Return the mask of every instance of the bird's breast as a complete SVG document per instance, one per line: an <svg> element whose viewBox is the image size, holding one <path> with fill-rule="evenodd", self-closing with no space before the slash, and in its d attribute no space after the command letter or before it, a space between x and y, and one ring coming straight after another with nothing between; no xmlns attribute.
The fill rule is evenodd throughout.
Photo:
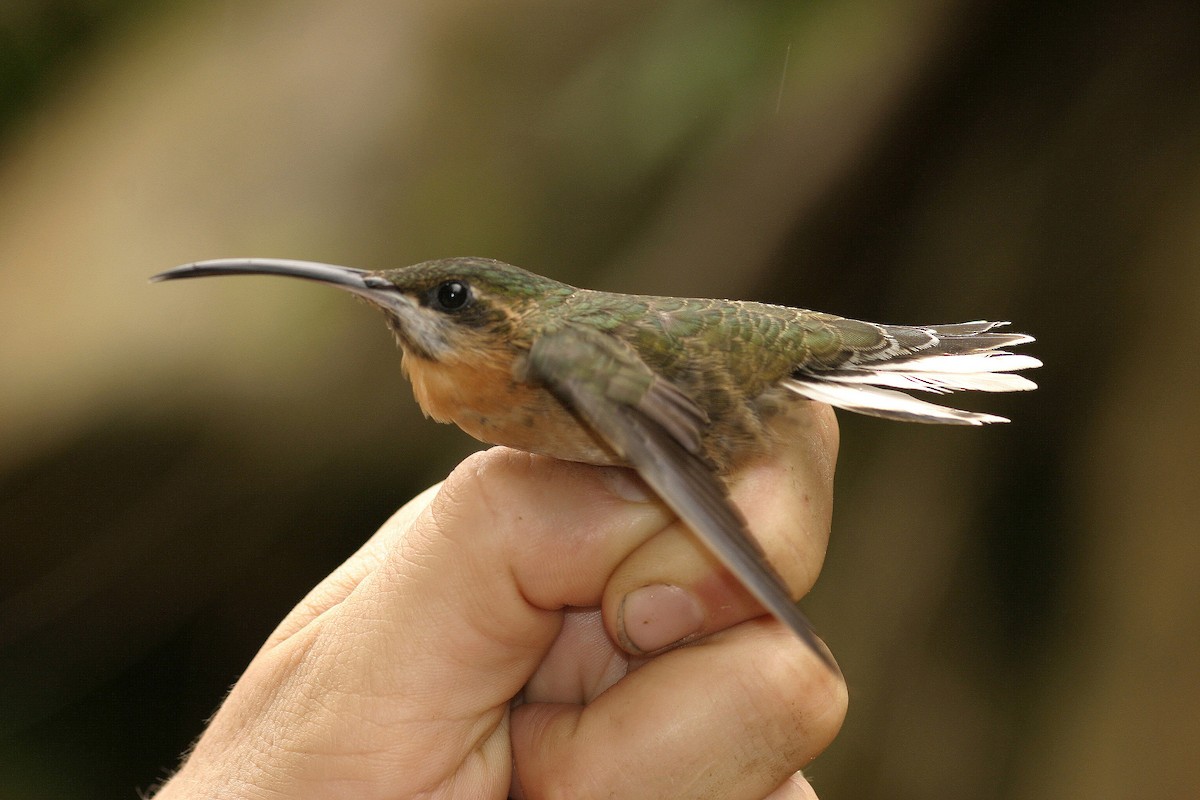
<svg viewBox="0 0 1200 800"><path fill-rule="evenodd" d="M621 460L552 395L544 388L516 378L513 373L513 357L503 354L475 352L453 360L432 361L404 353L404 368L412 384L414 396L426 416L440 422L451 422L478 440L572 461L604 465L621 464Z"/></svg>

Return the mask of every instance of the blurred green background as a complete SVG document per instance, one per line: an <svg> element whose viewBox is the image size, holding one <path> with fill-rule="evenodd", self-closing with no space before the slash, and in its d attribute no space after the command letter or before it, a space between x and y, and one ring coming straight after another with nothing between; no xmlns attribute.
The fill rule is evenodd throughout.
<svg viewBox="0 0 1200 800"><path fill-rule="evenodd" d="M0 11L0 798L130 798L170 769L277 620L409 496L444 475L474 444L456 430L421 420L380 319L342 294L294 282L250 279L150 286L147 275L193 259L240 255L305 258L375 268L449 255L488 255L596 289L761 299L887 322L925 323L1001 317L1038 336L1038 393L964 399L1015 422L979 431L908 426L844 415L835 526L825 574L805 605L847 672L852 708L842 735L809 772L821 798L1180 798L1200 796L1200 358L1200 6L1193 2L727 1L188 2L8 0Z"/></svg>

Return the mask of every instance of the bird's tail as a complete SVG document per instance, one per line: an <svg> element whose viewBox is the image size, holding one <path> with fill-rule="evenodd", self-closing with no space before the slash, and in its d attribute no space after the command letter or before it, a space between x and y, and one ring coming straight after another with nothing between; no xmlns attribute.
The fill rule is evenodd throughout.
<svg viewBox="0 0 1200 800"><path fill-rule="evenodd" d="M1011 353L1004 348L1032 342L1032 336L994 331L1007 322L976 321L963 323L917 327L877 325L884 346L868 351L859 351L837 367L800 369L783 385L802 396L851 411L891 419L932 423L977 425L1009 421L1001 416L960 410L921 400L894 389L917 390L939 394L967 390L994 392L1025 391L1037 388L1034 382L1013 372L1041 366L1041 361L1031 356Z"/></svg>

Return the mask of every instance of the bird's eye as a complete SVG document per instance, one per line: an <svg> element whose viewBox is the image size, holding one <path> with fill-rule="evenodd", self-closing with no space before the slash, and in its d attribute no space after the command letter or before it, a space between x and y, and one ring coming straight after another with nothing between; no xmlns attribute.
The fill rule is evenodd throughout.
<svg viewBox="0 0 1200 800"><path fill-rule="evenodd" d="M432 305L439 310L448 311L455 311L464 307L471 299L470 287L465 282L458 280L449 280L438 285L432 293Z"/></svg>

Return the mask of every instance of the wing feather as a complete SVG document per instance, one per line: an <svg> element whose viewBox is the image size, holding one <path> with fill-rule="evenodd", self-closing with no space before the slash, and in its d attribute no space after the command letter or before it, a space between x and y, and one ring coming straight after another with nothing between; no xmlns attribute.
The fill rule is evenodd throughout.
<svg viewBox="0 0 1200 800"><path fill-rule="evenodd" d="M785 581L770 563L728 495L727 488L703 454L701 443L707 418L703 410L680 389L654 373L631 349L613 337L583 328L568 328L540 337L530 349L529 365L532 374L569 408L632 467L764 607L796 632L831 669L832 661L794 601Z"/></svg>

